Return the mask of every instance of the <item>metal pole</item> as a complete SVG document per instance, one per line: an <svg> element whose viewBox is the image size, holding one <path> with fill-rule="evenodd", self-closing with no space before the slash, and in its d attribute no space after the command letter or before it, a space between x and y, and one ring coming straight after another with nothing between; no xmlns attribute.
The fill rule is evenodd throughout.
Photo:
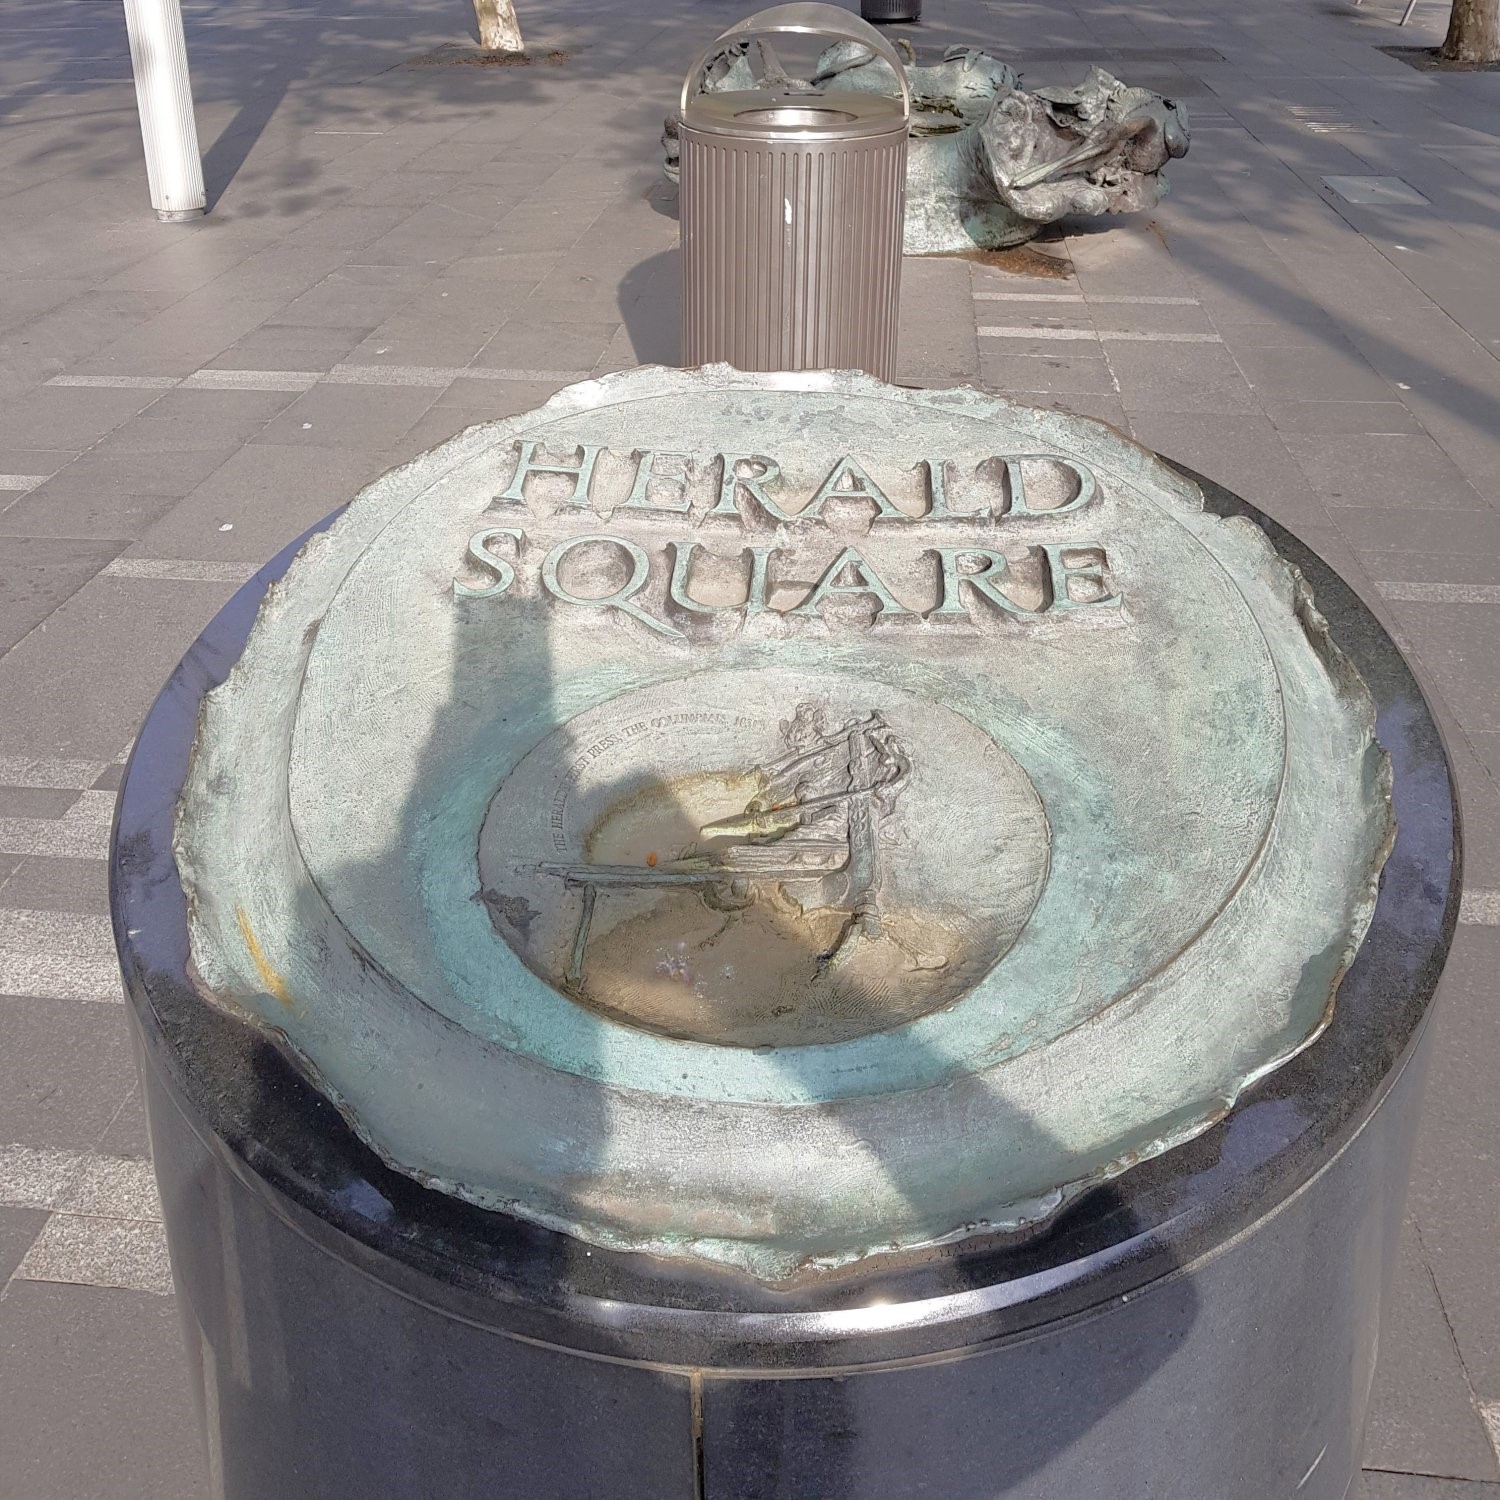
<svg viewBox="0 0 1500 1500"><path fill-rule="evenodd" d="M206 200L179 0L124 0L124 5L151 197L158 219L169 222L192 219L206 212Z"/></svg>

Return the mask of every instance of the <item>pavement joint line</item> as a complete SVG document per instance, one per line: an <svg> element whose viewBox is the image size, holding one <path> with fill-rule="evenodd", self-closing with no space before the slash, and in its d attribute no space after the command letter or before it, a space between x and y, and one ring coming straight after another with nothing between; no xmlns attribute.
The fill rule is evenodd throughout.
<svg viewBox="0 0 1500 1500"><path fill-rule="evenodd" d="M1466 888L1462 895L1459 918L1460 923L1473 925L1500 926L1500 890Z"/></svg>
<svg viewBox="0 0 1500 1500"><path fill-rule="evenodd" d="M27 856L104 859L108 857L109 836L115 801L114 791L84 790L74 804L60 818L0 817L0 854Z"/></svg>
<svg viewBox="0 0 1500 1500"><path fill-rule="evenodd" d="M0 474L0 490L9 490L28 491L40 486L50 475Z"/></svg>
<svg viewBox="0 0 1500 1500"><path fill-rule="evenodd" d="M1500 585L1429 583L1417 583L1375 580L1375 587L1386 599L1399 602L1470 604L1500 604Z"/></svg>
<svg viewBox="0 0 1500 1500"><path fill-rule="evenodd" d="M977 331L980 337L998 339L1042 339L1084 341L1097 341L1104 340L1150 342L1223 344L1219 334L1195 332L1148 332L1077 328L1011 326L980 326Z"/></svg>
<svg viewBox="0 0 1500 1500"><path fill-rule="evenodd" d="M259 569L253 563L151 558L116 558L104 568L99 576L138 580L242 583L248 581Z"/></svg>
<svg viewBox="0 0 1500 1500"><path fill-rule="evenodd" d="M110 919L103 915L0 907L0 994L50 1000L119 1003L124 998Z"/></svg>

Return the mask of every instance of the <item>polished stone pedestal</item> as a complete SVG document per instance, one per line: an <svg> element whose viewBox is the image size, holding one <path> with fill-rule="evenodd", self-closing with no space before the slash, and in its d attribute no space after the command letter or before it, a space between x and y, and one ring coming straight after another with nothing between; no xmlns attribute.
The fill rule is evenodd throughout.
<svg viewBox="0 0 1500 1500"><path fill-rule="evenodd" d="M1357 1475L1383 1292L1391 1277L1428 1040L1428 1012L1457 916L1458 821L1447 761L1429 710L1396 647L1345 585L1302 545L1206 481L1211 509L1252 516L1309 579L1334 638L1358 666L1379 708L1378 736L1392 758L1397 835L1371 926L1319 1040L1257 1083L1206 1133L1084 1195L1039 1230L879 1258L778 1289L726 1268L609 1251L428 1189L383 1165L262 1033L205 1003L188 980L187 916L170 834L202 697L238 659L262 592L290 561L290 548L241 591L195 645L147 719L124 782L112 861L113 902L187 1344L202 1405L214 1495L240 1500L469 1500L509 1493L545 1500L871 1500L1084 1497L1117 1500L1345 1500Z"/></svg>

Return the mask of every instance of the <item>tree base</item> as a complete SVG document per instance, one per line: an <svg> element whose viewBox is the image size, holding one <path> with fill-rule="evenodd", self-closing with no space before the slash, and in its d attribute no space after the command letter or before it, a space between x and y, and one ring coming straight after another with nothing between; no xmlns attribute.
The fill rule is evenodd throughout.
<svg viewBox="0 0 1500 1500"><path fill-rule="evenodd" d="M1479 72L1500 72L1500 61L1475 63L1445 59L1438 48L1389 46L1377 49L1391 57L1421 71L1456 72L1468 73Z"/></svg>

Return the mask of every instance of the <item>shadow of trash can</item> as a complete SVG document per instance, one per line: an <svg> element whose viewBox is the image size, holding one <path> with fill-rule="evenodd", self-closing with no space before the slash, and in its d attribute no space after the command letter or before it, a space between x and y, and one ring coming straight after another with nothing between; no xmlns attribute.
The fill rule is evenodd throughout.
<svg viewBox="0 0 1500 1500"><path fill-rule="evenodd" d="M690 366L723 361L747 371L858 369L890 381L895 373L910 94L899 54L872 26L831 4L801 3L771 7L727 29L699 55L684 80L680 102L683 275L683 363ZM862 44L890 65L900 85L900 99L831 86L795 92L763 82L755 89L708 93L702 91L703 73L714 57L739 42L770 34L820 36Z"/></svg>

